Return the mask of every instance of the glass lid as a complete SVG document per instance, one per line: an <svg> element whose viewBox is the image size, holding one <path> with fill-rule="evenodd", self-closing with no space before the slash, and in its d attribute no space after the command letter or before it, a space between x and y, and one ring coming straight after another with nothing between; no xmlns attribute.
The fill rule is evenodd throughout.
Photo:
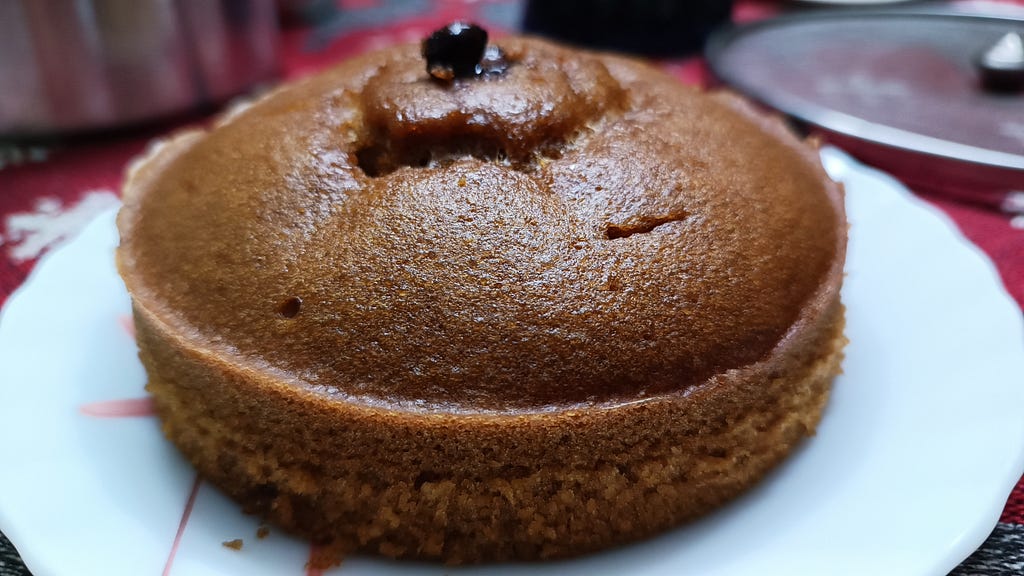
<svg viewBox="0 0 1024 576"><path fill-rule="evenodd" d="M759 101L800 120L858 141L993 168L1024 180L1024 128L1024 79L1024 51L1019 50L1024 21L995 16L905 11L821 10L764 21L719 33L708 46L708 60L717 77ZM984 62L1000 67L991 78Z"/></svg>

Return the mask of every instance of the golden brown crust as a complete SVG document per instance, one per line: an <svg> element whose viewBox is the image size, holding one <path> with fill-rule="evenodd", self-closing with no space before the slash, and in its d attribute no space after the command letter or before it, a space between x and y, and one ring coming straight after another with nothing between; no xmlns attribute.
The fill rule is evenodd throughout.
<svg viewBox="0 0 1024 576"><path fill-rule="evenodd" d="M842 254L834 190L819 166L780 126L740 113L729 99L706 97L643 65L614 57L579 56L546 43L507 40L509 53L537 53L571 70L556 79L566 111L540 105L553 97L538 74L520 73L531 60L522 55L507 79L476 81L451 89L430 82L411 48L370 55L267 99L152 165L132 184L122 221L122 268L132 294L169 324L243 363L267 363L314 388L352 401L417 410L543 410L583 403L618 402L681 390L725 369L754 362L770 351ZM382 77L404 83L413 58L421 78L407 81L427 105L376 88L377 103L367 101L364 92ZM441 165L424 168L391 166L409 160L408 133L418 134L415 149L445 140L448 149L429 148ZM278 309L292 297L302 300L298 315L284 319ZM592 87L569 72L583 67L604 80ZM517 141L550 154L527 160ZM386 173L370 177L359 166L360 153L365 162ZM485 106L492 102L520 102L522 117L504 105ZM382 129L387 115L407 120ZM502 149L507 161L487 158Z"/></svg>
<svg viewBox="0 0 1024 576"><path fill-rule="evenodd" d="M842 307L835 304L814 328L816 345L778 350L768 361L720 375L687 395L607 408L505 416L415 414L383 411L328 401L314 394L290 394L271 378L264 381L185 348L167 346L167 335L140 314L139 341L154 397L167 434L206 477L255 512L300 535L328 542L341 549L397 557L440 559L452 563L567 557L640 539L712 510L749 487L816 427L842 356Z"/></svg>
<svg viewBox="0 0 1024 576"><path fill-rule="evenodd" d="M812 149L734 96L686 89L650 67L620 57L574 52L537 40L510 38L502 42L514 63L505 79L459 81L447 88L428 80L413 46L373 53L268 97L205 133L185 132L131 171L120 219L119 267L133 297L140 352L166 433L204 474L238 499L299 534L389 556L439 558L454 562L567 556L643 537L714 507L750 485L815 427L842 355L842 308L838 298L846 243L842 191L826 177Z"/></svg>

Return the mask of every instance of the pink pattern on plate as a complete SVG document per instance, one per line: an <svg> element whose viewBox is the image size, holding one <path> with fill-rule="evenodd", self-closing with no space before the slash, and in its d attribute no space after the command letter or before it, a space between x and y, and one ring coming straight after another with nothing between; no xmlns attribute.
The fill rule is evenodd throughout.
<svg viewBox="0 0 1024 576"><path fill-rule="evenodd" d="M118 318L118 322L121 327L128 335L134 339L136 335L136 333L133 316L129 315L120 315Z"/></svg>
<svg viewBox="0 0 1024 576"><path fill-rule="evenodd" d="M79 407L80 413L87 416L102 418L142 417L155 415L153 400L150 396L136 398L131 398L96 402L84 404ZM120 315L117 322L130 337L135 338L135 327L132 315Z"/></svg>
<svg viewBox="0 0 1024 576"><path fill-rule="evenodd" d="M90 403L80 406L79 410L81 414L92 417L101 418L145 417L156 415L152 397L146 397L122 399ZM170 576L174 561L196 500L199 488L202 482L201 478L197 473L185 505L176 534L174 539L161 576ZM315 567L314 563L319 554L319 548L314 544L310 544L309 557L306 567L306 576L324 576L324 571L320 568ZM122 315L117 318L119 324L130 337L135 338L136 333L132 315Z"/></svg>
<svg viewBox="0 0 1024 576"><path fill-rule="evenodd" d="M202 482L200 477L196 475L189 495L184 508L175 537L161 576L169 576L183 535L193 508L195 503L199 488Z"/></svg>
<svg viewBox="0 0 1024 576"><path fill-rule="evenodd" d="M319 555L319 547L311 542L309 552L309 558L306 565L306 572L305 576L323 576L324 573L323 569L315 567L315 563Z"/></svg>
<svg viewBox="0 0 1024 576"><path fill-rule="evenodd" d="M103 401L85 404L79 407L80 414L98 418L114 418L155 416L155 410L152 397L145 397Z"/></svg>

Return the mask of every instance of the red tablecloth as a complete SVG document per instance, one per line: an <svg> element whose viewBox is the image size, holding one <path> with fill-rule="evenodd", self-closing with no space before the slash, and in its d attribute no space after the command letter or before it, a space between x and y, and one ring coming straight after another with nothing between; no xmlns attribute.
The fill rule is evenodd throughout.
<svg viewBox="0 0 1024 576"><path fill-rule="evenodd" d="M174 127L166 125L132 133L59 144L17 146L0 144L0 304L21 284L41 255L80 229L95 213L115 204L126 161L141 151L150 139ZM515 30L519 24L520 4L514 0L484 1L436 0L432 2L342 0L342 15L311 26L286 30L283 37L283 72L285 79L306 75L355 53L400 41L419 40L428 32L454 19L474 19L493 30ZM915 191L950 215L969 240L977 244L995 263L1010 294L1024 306L1024 214L1024 180L1017 191L1008 190L999 197L999 208L953 200L920 187ZM1024 481L1017 486L1007 504L998 527L985 546L961 567L957 574L1024 574ZM665 62L667 68L686 82L705 82L709 78L699 58ZM735 13L737 20L757 19L777 12L777 4L768 2L740 1ZM0 537L0 576L27 574Z"/></svg>

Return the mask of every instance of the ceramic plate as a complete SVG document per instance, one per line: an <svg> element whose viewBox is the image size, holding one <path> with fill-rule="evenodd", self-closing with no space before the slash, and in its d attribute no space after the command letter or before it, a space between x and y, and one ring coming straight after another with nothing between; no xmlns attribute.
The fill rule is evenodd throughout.
<svg viewBox="0 0 1024 576"><path fill-rule="evenodd" d="M590 575L596 573L737 575L760 574L939 574L950 570L979 545L994 526L1011 488L1024 470L1024 385L1024 332L1020 310L1005 292L991 263L956 231L946 218L914 198L893 179L859 165L836 150L822 152L828 171L847 185L851 239L844 292L850 341L846 361L818 434L753 491L710 517L646 542L573 561L535 566L496 566L471 572L489 574L545 573ZM113 211L92 222L81 235L40 262L28 282L7 302L0 326L0 525L37 576L242 575L304 575L311 547L272 530L268 538L256 538L257 524L196 475L161 436L144 396L144 378L127 325L129 302L112 262L117 238ZM441 566L353 558L326 574L442 575L461 572ZM237 538L244 543L239 552L221 545Z"/></svg>

